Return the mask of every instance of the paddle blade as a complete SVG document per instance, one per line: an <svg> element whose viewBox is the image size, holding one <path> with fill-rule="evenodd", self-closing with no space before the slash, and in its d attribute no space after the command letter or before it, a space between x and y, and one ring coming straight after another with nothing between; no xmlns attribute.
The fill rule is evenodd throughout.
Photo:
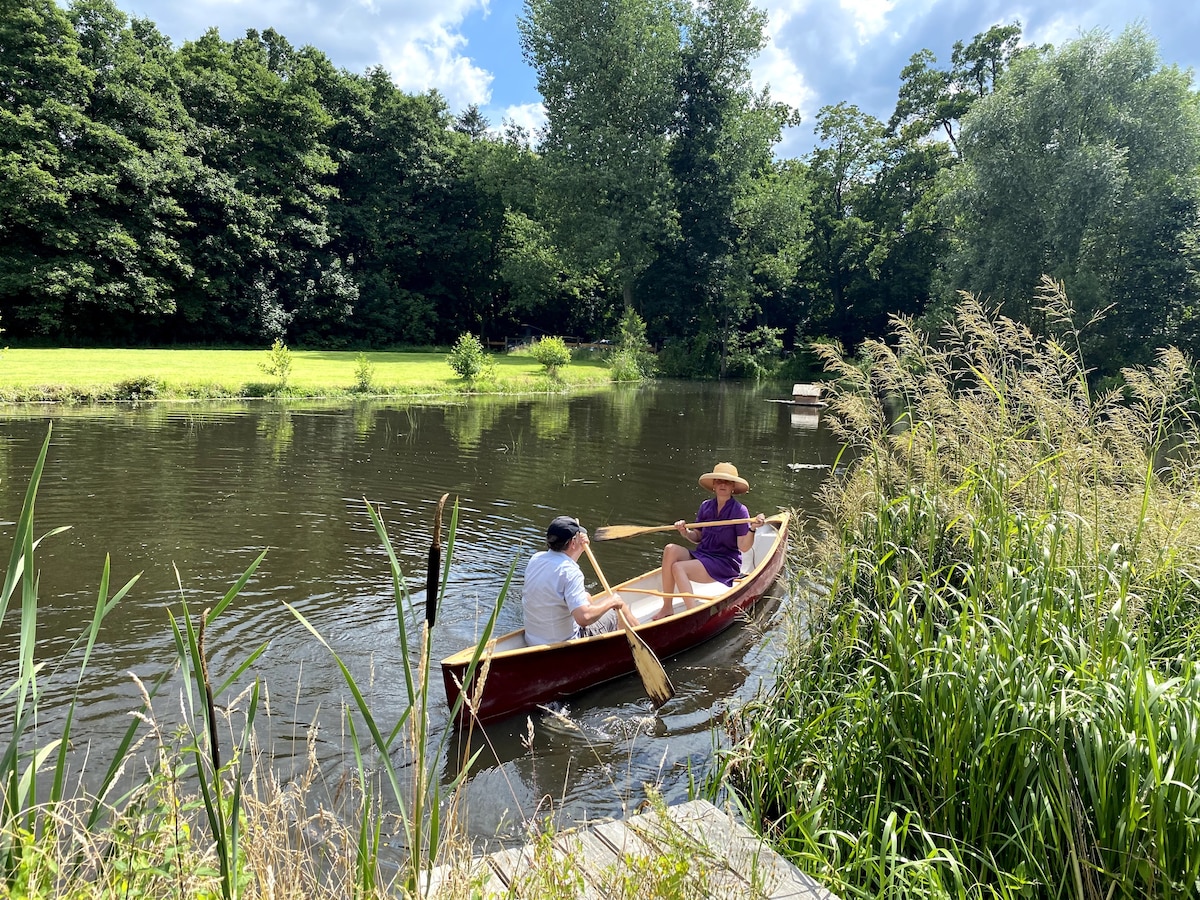
<svg viewBox="0 0 1200 900"><path fill-rule="evenodd" d="M645 527L622 525L612 525L598 528L592 536L592 540L599 541L621 539L659 531L674 530L674 526L653 526Z"/></svg>
<svg viewBox="0 0 1200 900"><path fill-rule="evenodd" d="M647 693L655 707L660 707L674 696L675 690L661 663L650 647L632 630L627 627L625 631L634 661Z"/></svg>

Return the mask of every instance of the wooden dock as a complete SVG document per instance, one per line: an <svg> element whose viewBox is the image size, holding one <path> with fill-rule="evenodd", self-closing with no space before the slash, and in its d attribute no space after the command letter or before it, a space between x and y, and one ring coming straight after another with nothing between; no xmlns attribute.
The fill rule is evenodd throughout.
<svg viewBox="0 0 1200 900"><path fill-rule="evenodd" d="M642 900L670 896L766 900L838 900L834 895L776 853L742 823L707 801L693 801L617 821L608 821L556 834L524 847L511 848L472 860L469 872L445 866L435 870L425 897L462 896L532 900L548 896L589 900L613 897L636 897Z"/></svg>

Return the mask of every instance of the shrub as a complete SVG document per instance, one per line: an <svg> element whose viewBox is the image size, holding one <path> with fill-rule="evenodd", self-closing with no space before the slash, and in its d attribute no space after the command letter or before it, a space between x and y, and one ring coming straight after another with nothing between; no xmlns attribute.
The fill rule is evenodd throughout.
<svg viewBox="0 0 1200 900"><path fill-rule="evenodd" d="M544 367L547 374L551 377L557 377L558 369L569 364L571 360L570 351L567 347L562 337L544 337L533 344L530 351L533 358Z"/></svg>
<svg viewBox="0 0 1200 900"><path fill-rule="evenodd" d="M114 398L118 400L136 401L155 398L163 386L161 381L155 377L147 375L124 380L119 382L115 385Z"/></svg>
<svg viewBox="0 0 1200 900"><path fill-rule="evenodd" d="M264 373L277 379L279 391L286 388L292 365L291 352L281 339L276 338L272 346L267 352L267 360L260 363L259 367Z"/></svg>
<svg viewBox="0 0 1200 900"><path fill-rule="evenodd" d="M779 367L783 348L780 336L782 329L759 326L745 333L739 332L732 334L726 345L726 364L725 375L732 377L742 377L760 379L771 376Z"/></svg>
<svg viewBox="0 0 1200 900"><path fill-rule="evenodd" d="M465 332L460 336L447 357L447 362L453 370L462 378L470 380L484 373L487 367L488 361L486 352L480 340L473 334Z"/></svg>
<svg viewBox="0 0 1200 900"><path fill-rule="evenodd" d="M643 374L639 366L636 354L624 349L618 349L609 356L607 363L612 379L619 382L632 382L639 381L643 378Z"/></svg>
<svg viewBox="0 0 1200 900"><path fill-rule="evenodd" d="M620 322L618 348L610 357L609 366L613 373L614 379L620 381L634 381L653 375L657 367L657 361L650 345L646 339L646 325L641 316L631 307L627 307Z"/></svg>
<svg viewBox="0 0 1200 900"><path fill-rule="evenodd" d="M355 360L355 390L362 393L368 393L373 390L375 369L374 365L365 353L359 353Z"/></svg>

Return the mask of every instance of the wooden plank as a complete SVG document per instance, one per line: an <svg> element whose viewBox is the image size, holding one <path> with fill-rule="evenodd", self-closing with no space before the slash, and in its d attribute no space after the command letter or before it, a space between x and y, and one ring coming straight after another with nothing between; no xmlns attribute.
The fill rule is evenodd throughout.
<svg viewBox="0 0 1200 900"><path fill-rule="evenodd" d="M522 875L528 873L530 866L530 857L527 846L507 849L490 854L486 859L508 889L513 889L519 882Z"/></svg>
<svg viewBox="0 0 1200 900"><path fill-rule="evenodd" d="M751 881L732 868L726 860L723 848L715 847L701 834L693 834L673 820L668 810L666 817L661 817L655 812L635 817L628 821L629 828L655 847L655 853L670 862L683 859L688 867L685 880L697 893L709 898L724 900L741 900L748 897L765 898L770 895L751 892Z"/></svg>
<svg viewBox="0 0 1200 900"><path fill-rule="evenodd" d="M629 828L626 821L609 821L592 826L594 833L609 846L618 857L623 858L625 854L640 856L650 856L656 853L655 847L644 840Z"/></svg>
<svg viewBox="0 0 1200 900"><path fill-rule="evenodd" d="M678 826L716 852L723 852L730 867L744 879L753 896L771 898L775 900L838 900L835 895L786 860L728 812L723 812L707 801L694 801L667 808L666 813Z"/></svg>
<svg viewBox="0 0 1200 900"><path fill-rule="evenodd" d="M557 834L554 838L554 852L562 858L569 860L584 879L583 889L576 895L589 900L600 900L611 895L610 885L620 861L610 846L588 830L574 830Z"/></svg>
<svg viewBox="0 0 1200 900"><path fill-rule="evenodd" d="M463 865L451 863L435 867L432 872L421 896L435 900L442 896L453 898L467 896L479 896L488 900L497 900L508 896L508 888L485 857L478 857L471 860L467 872L463 873Z"/></svg>
<svg viewBox="0 0 1200 900"><path fill-rule="evenodd" d="M607 821L554 835L551 842L504 850L472 863L472 879L491 873L483 887L482 897L538 900L547 894L593 900L613 895L617 887L639 894L664 888L664 880L681 879L695 892L709 898L772 900L837 900L836 896L780 856L734 816L701 799L636 816L624 821ZM450 884L436 871L428 896L436 896L438 887Z"/></svg>
<svg viewBox="0 0 1200 900"><path fill-rule="evenodd" d="M585 869L577 855L566 852L557 837L552 843L540 847L532 845L501 851L490 856L489 860L507 886L506 896L523 900L541 900L543 896L570 897L579 900L601 900L606 894L589 881ZM561 838L569 847L569 841L565 835Z"/></svg>

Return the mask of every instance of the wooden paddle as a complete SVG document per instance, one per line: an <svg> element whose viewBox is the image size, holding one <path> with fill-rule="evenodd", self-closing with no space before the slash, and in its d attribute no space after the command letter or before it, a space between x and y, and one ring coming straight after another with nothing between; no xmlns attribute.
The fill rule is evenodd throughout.
<svg viewBox="0 0 1200 900"><path fill-rule="evenodd" d="M618 614L624 626L624 631L628 640L634 661L645 688L653 704L658 708L674 696L675 691L661 663L650 647L633 629L633 625L625 615L623 609L618 607ZM613 592L597 562L590 546L585 545L585 551L606 593L613 596Z"/></svg>
<svg viewBox="0 0 1200 900"><path fill-rule="evenodd" d="M598 528L593 535L594 540L600 541L625 538L649 533L675 530L675 525L641 527L637 526L618 525L606 526ZM756 517L727 520L721 520L686 524L688 529L702 528L722 525L745 524L756 521Z"/></svg>
<svg viewBox="0 0 1200 900"><path fill-rule="evenodd" d="M443 508L448 496L448 492L441 496L436 508L434 520L434 535L428 554L426 595L426 621L430 630L434 625L436 616L441 572L441 528Z"/></svg>

